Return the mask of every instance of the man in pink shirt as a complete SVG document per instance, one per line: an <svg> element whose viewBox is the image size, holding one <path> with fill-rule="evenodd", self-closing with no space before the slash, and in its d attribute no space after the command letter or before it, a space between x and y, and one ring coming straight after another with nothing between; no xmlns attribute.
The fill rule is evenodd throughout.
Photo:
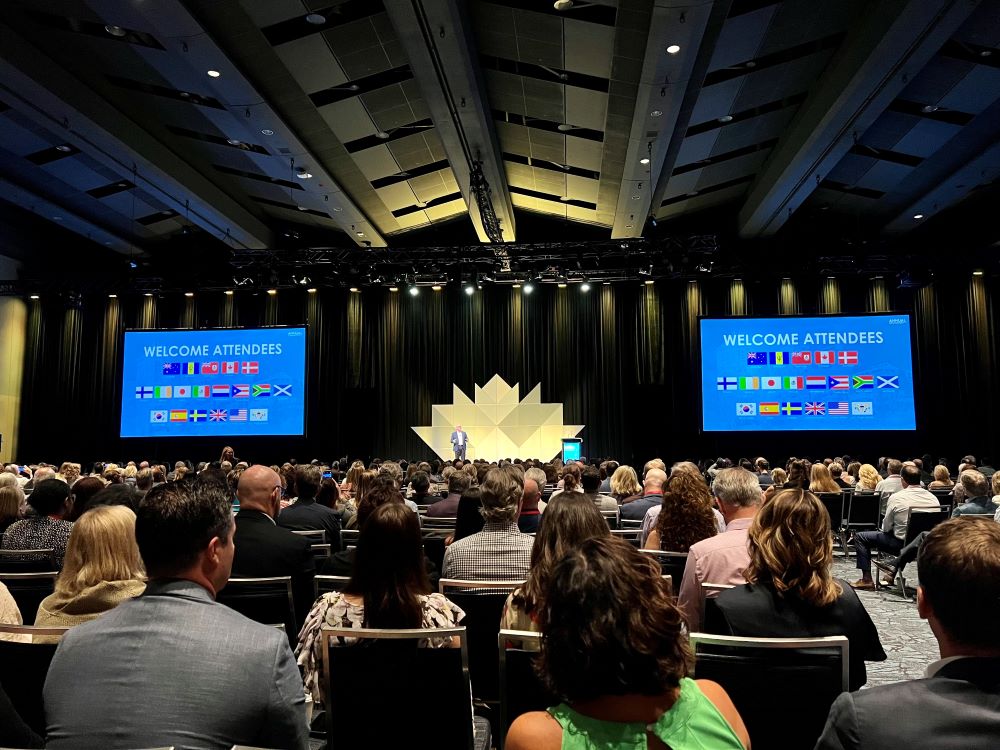
<svg viewBox="0 0 1000 750"><path fill-rule="evenodd" d="M763 493L756 475L744 469L736 467L719 471L711 488L726 523L726 530L722 533L694 544L690 548L683 578L679 591L678 604L684 614L690 632L697 632L701 626L702 598L701 583L714 583L740 585L745 583L742 573L749 562L747 543L749 526L763 499Z"/></svg>

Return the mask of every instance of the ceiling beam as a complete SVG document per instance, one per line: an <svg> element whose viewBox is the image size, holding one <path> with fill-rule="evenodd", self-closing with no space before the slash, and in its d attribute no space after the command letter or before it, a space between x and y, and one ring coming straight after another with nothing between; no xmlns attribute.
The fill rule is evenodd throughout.
<svg viewBox="0 0 1000 750"><path fill-rule="evenodd" d="M978 0L873 0L865 4L865 16L854 25L814 91L809 96L754 184L739 215L739 232L744 238L766 236L777 232L899 94L916 76L978 6Z"/></svg>
<svg viewBox="0 0 1000 750"><path fill-rule="evenodd" d="M491 193L491 202L505 242L516 241L516 228L508 184L484 83L480 73L479 58L464 2L457 0L384 0L384 5L395 30L407 53L412 71L424 98L480 240L488 243L490 239L471 187L473 162L480 162Z"/></svg>
<svg viewBox="0 0 1000 750"><path fill-rule="evenodd" d="M658 207L677 156L720 29L732 0L693 3L688 0L655 0L648 24L648 34L638 83L631 91L634 105L612 229L612 238L641 237L647 216ZM681 49L672 55L665 50L673 44Z"/></svg>
<svg viewBox="0 0 1000 750"><path fill-rule="evenodd" d="M60 134L69 142L117 174L124 176L196 225L235 246L262 248L272 245L272 233L264 224L192 167L76 77L7 25L0 23L0 84L11 94L7 103L40 126Z"/></svg>

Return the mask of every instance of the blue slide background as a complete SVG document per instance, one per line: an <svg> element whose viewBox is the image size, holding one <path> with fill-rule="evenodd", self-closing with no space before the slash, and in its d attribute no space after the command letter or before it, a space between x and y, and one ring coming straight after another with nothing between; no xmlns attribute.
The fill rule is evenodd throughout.
<svg viewBox="0 0 1000 750"><path fill-rule="evenodd" d="M125 332L122 386L121 437L142 437L304 435L305 392L306 328L281 328L186 331L129 331ZM141 387L237 385L271 384L271 396L240 398L225 397L157 398L137 398L136 389ZM200 374L164 375L165 363L205 362L258 362L258 374L220 374ZM169 422L169 410L194 410L247 409L247 421L199 422ZM282 343L282 354L212 354L215 345L238 344L269 344ZM146 346L196 346L209 345L209 355L144 356ZM268 421L249 421L250 409L268 409ZM151 421L151 411L167 409L168 421L162 424ZM292 385L290 397L273 395L275 384Z"/></svg>
<svg viewBox="0 0 1000 750"><path fill-rule="evenodd" d="M910 317L905 314L859 316L701 319L701 374L703 431L915 430ZM827 376L827 388L823 390L718 390L717 377ZM786 364L748 365L747 355L752 352L786 352L790 354L797 351L825 351L858 353L858 365L796 365ZM815 402L872 402L871 415L812 415L800 414L760 415L760 402L798 403ZM878 331L883 333L883 344L848 344L802 343L805 333ZM800 334L798 345L735 344L729 347L724 343L723 334L794 333ZM899 388L854 389L853 381L856 375L885 376L898 376ZM847 375L852 379L850 390L829 390L829 376ZM739 403L756 403L756 415L742 416L736 412Z"/></svg>

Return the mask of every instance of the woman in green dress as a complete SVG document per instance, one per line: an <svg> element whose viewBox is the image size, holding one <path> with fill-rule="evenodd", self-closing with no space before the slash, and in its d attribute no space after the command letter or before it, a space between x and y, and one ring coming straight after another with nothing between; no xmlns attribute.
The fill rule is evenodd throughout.
<svg viewBox="0 0 1000 750"><path fill-rule="evenodd" d="M546 587L537 619L543 637L539 669L548 688L564 702L543 712L532 712L519 716L508 731L506 750L701 750L744 750L751 745L743 722L724 689L712 681L688 679L691 656L686 636L681 632L682 619L660 575L659 564L622 541L609 538L588 539L555 566Z"/></svg>

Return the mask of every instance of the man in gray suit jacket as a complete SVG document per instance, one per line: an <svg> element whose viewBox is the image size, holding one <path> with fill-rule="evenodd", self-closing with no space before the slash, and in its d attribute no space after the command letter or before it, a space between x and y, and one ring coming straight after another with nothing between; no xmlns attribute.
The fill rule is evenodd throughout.
<svg viewBox="0 0 1000 750"><path fill-rule="evenodd" d="M234 524L226 488L202 479L155 486L141 502L137 513L136 538L150 580L144 595L124 603L91 622L72 628L62 639L51 664L44 687L48 747L57 750L72 748L130 748L162 746L229 749L235 744L275 748L309 748L302 682L284 631L253 622L214 600L229 578L234 549Z"/></svg>
<svg viewBox="0 0 1000 750"><path fill-rule="evenodd" d="M460 459L464 461L466 457L466 451L468 444L468 433L464 432L461 425L457 425L450 438L456 460Z"/></svg>
<svg viewBox="0 0 1000 750"><path fill-rule="evenodd" d="M928 667L925 678L840 695L834 703L815 750L853 750L863 748L934 748L938 750L996 747L1000 744L1000 648L994 630L1000 618L1000 524L988 519L955 518L938 526L926 536L918 561L920 584L917 593L918 613L927 621L939 644L941 659Z"/></svg>

